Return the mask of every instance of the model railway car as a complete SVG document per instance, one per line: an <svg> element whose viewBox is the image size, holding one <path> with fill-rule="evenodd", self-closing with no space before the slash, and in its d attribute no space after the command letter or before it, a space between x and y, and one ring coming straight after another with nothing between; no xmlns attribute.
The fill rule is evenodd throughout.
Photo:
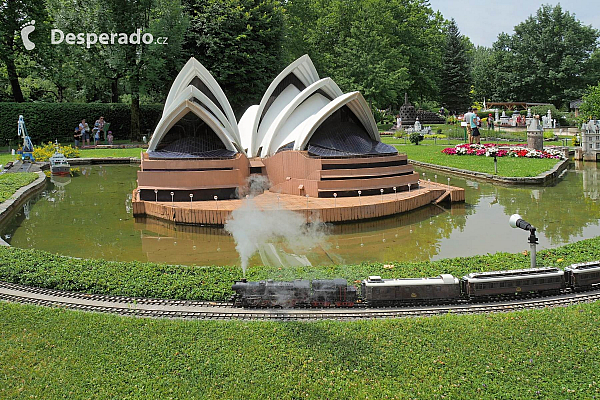
<svg viewBox="0 0 600 400"><path fill-rule="evenodd" d="M463 277L461 281L463 295L470 299L498 296L513 295L520 293L536 293L545 292L550 294L552 292L557 293L566 288L565 276L564 271L557 268L538 268L534 269L527 269L491 272L472 273Z"/></svg>
<svg viewBox="0 0 600 400"><path fill-rule="evenodd" d="M459 280L451 275L447 274L443 274L438 277L432 278L392 279L383 279L379 276L371 276L367 279L362 281L361 290L362 297L364 301L374 306L392 305L396 304L426 302L435 301L453 301L459 299L461 296Z"/></svg>
<svg viewBox="0 0 600 400"><path fill-rule="evenodd" d="M591 288L595 284L600 283L600 262L598 261L584 263L574 264L564 269L568 280L567 284L575 290L586 290Z"/></svg>
<svg viewBox="0 0 600 400"><path fill-rule="evenodd" d="M471 273L459 279L449 274L443 274L436 278L384 279L378 276L372 276L362 281L360 297L355 286L348 285L346 279L318 280L297 280L290 282L280 282L271 280L256 282L238 281L231 287L235 293L232 299L235 306L250 307L293 307L298 306L327 307L331 306L344 307L353 307L357 301L372 306L380 306L443 303L461 301L515 297L531 294L556 294L568 290L588 290L600 283L600 261L574 264L564 270L551 267L515 270Z"/></svg>

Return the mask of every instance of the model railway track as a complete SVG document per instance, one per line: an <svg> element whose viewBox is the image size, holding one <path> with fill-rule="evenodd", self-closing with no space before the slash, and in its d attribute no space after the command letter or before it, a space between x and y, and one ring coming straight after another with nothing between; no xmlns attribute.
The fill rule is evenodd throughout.
<svg viewBox="0 0 600 400"><path fill-rule="evenodd" d="M141 317L216 320L238 319L245 320L321 320L326 319L347 320L431 316L451 313L458 314L491 313L564 306L600 300L600 290L580 293L566 293L558 296L497 301L492 303L476 303L435 306L426 306L375 308L366 307L347 309L242 309L233 307L231 303L179 300L153 299L116 296L94 295L31 287L8 283L0 282L0 300L18 303L85 311L99 312Z"/></svg>

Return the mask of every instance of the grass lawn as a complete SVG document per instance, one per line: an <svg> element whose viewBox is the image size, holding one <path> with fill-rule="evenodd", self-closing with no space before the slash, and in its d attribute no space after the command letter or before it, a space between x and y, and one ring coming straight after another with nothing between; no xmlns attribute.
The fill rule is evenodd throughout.
<svg viewBox="0 0 600 400"><path fill-rule="evenodd" d="M593 398L600 395L598 373L600 366L600 302L580 306L499 314L465 316L453 315L395 320L299 322L183 321L130 318L4 303L0 303L0 398L81 399L360 399L370 398L422 399L445 398L474 399Z"/></svg>
<svg viewBox="0 0 600 400"><path fill-rule="evenodd" d="M491 174L495 174L493 158L482 156L467 156L447 155L440 152L447 147L453 147L457 144L463 142L451 141L450 146L445 139L438 140L438 144L429 143L417 145L411 144L395 144L400 140L394 140L387 138L383 141L389 144L394 144L399 152L406 153L409 159L444 166ZM508 177L532 177L551 169L559 161L554 159L537 159L506 157L498 157L498 175Z"/></svg>
<svg viewBox="0 0 600 400"><path fill-rule="evenodd" d="M80 158L96 158L119 157L140 158L141 152L147 150L140 148L128 148L122 149L115 148L111 149L84 149L80 150Z"/></svg>

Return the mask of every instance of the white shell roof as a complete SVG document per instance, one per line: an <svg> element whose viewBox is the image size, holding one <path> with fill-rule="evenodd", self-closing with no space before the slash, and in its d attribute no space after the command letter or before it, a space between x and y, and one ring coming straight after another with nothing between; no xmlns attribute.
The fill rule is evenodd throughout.
<svg viewBox="0 0 600 400"><path fill-rule="evenodd" d="M244 152L250 157L264 157L273 155L284 145L294 142L294 150L305 150L311 137L321 124L340 108L347 106L361 122L372 139L380 141L379 132L369 106L362 95L358 91L344 94L333 80L329 78L320 79L309 55L304 55L285 68L271 83L262 98L260 104L249 107L243 115L238 124L232 109L223 91L207 69L202 66L196 59L191 58L181 70L170 89L161 118L149 143L148 151L154 151L167 132L188 112L192 112L208 124L223 142L227 149ZM284 87L280 84L288 77L293 81L302 83L300 87L291 83ZM194 78L198 78L206 88L201 90L192 84Z"/></svg>
<svg viewBox="0 0 600 400"><path fill-rule="evenodd" d="M179 73L172 85L166 100L162 116L149 143L148 151L154 151L169 129L190 111L194 113L211 127L223 142L227 149L235 151L242 148L236 118L226 96L216 81L205 67L192 57L185 65ZM193 78L198 78L206 87L215 101L211 100L208 95L192 85Z"/></svg>

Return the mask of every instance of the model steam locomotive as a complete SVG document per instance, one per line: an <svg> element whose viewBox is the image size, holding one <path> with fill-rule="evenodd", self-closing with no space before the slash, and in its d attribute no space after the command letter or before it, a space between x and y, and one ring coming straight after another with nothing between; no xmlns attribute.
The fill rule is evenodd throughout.
<svg viewBox="0 0 600 400"><path fill-rule="evenodd" d="M600 261L574 264L562 270L554 267L537 268L503 271L471 273L459 279L449 274L444 274L431 278L383 279L378 276L371 276L367 279L362 280L360 296L355 285L349 285L345 279L279 281L269 280L256 282L238 281L231 287L235 293L232 299L235 306L246 307L352 307L357 303L362 303L372 306L384 306L447 303L463 301L513 297L535 294L549 295L562 293L566 290L579 291L588 290L600 283Z"/></svg>

